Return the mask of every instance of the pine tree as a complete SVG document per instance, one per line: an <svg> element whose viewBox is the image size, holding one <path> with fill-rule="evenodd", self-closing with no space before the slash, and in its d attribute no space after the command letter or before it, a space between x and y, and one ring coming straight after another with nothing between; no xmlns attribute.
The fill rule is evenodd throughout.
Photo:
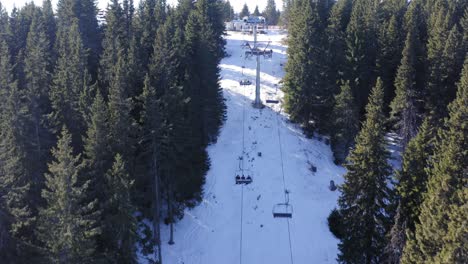
<svg viewBox="0 0 468 264"><path fill-rule="evenodd" d="M396 94L390 105L391 111L391 118L395 121L395 126L401 139L401 144L404 149L410 140L416 135L422 109L421 102L423 98L421 88L421 83L417 83L417 74L419 74L417 71L420 61L417 50L420 45L416 28L413 26L408 33L406 38L402 61L398 69L397 75L395 80Z"/></svg>
<svg viewBox="0 0 468 264"><path fill-rule="evenodd" d="M131 189L134 182L126 171L125 164L121 156L117 154L113 165L106 175L106 185L105 192L107 197L103 212L105 215L104 220L105 226L103 232L107 242L106 247L106 251L107 259L113 263L119 263L126 264L137 263L135 253L135 244L137 240L137 222L133 214L136 210L131 201Z"/></svg>
<svg viewBox="0 0 468 264"><path fill-rule="evenodd" d="M96 2L93 0L82 0L78 1L74 0L59 0L57 6L57 33L58 39L60 35L66 34L66 32L71 31L75 23L78 27L78 30L84 49L88 51L86 58L86 67L92 78L90 79L95 80L97 75L99 60L99 56L101 52L101 38L99 26L98 26ZM61 42L64 40L57 39L57 46L59 51L64 48L63 45L67 46L68 42Z"/></svg>
<svg viewBox="0 0 468 264"><path fill-rule="evenodd" d="M4 244L0 246L0 251L7 250L3 247L8 247L10 235L16 239L10 253L17 258L25 256L25 252L22 252L22 243L16 243L19 241L25 243L33 241L34 237L31 230L34 226L34 217L31 206L31 200L30 192L31 186L29 177L30 173L26 157L26 144L29 140L23 136L23 131L27 118L27 113L24 102L24 96L18 88L16 81L13 80L12 67L10 63L9 51L5 41L0 41L0 99L2 102L0 105L0 214L4 220L5 226L0 228L6 228L6 233L4 236ZM11 262L19 261L16 259ZM10 261L7 257L6 261Z"/></svg>
<svg viewBox="0 0 468 264"><path fill-rule="evenodd" d="M103 53L100 62L100 71L99 75L101 86L104 88L108 88L113 78L113 69L117 63L118 57L118 53L122 51L126 55L129 43L129 40L126 33L124 15L122 8L117 0L113 0L108 7L106 14L106 24L103 42ZM105 94L107 95L107 90Z"/></svg>
<svg viewBox="0 0 468 264"><path fill-rule="evenodd" d="M52 106L52 112L50 115L50 120L55 133L57 133L61 126L66 125L72 135L73 141L73 145L76 150L81 150L81 138L84 133L85 127L84 120L80 106L80 95L87 86L86 82L89 78L86 68L86 62L85 49L81 41L78 26L76 22L71 28L69 32L59 34L57 41L63 44L60 47L58 60L49 94Z"/></svg>
<svg viewBox="0 0 468 264"><path fill-rule="evenodd" d="M80 155L74 156L73 152L71 134L64 127L56 147L52 151L55 160L49 164L49 173L45 175L46 179L46 187L42 193L47 205L40 210L40 225L38 230L39 236L46 248L51 262L58 263L92 263L95 250L95 236L99 234L100 230L96 227L96 221L100 212L95 210L96 206L96 201L86 202L86 193L90 183L89 181L81 181L82 174L84 167Z"/></svg>
<svg viewBox="0 0 468 264"><path fill-rule="evenodd" d="M448 6L446 1L442 0L437 0L435 6L437 7L431 15L429 23L429 39L427 45L428 50L427 57L428 68L427 81L427 86L426 109L432 115L436 121L441 120L447 115L446 105L455 98L456 82L459 78L465 53L462 49L462 38L457 25L452 22L452 13Z"/></svg>
<svg viewBox="0 0 468 264"><path fill-rule="evenodd" d="M265 18L268 25L277 25L279 21L279 18L280 14L276 7L276 5L275 0L268 0L264 12L263 10L263 15Z"/></svg>
<svg viewBox="0 0 468 264"><path fill-rule="evenodd" d="M285 68L286 72L284 83L285 95L285 109L290 115L291 119L303 125L308 132L325 128L332 105L331 106L332 93L326 83L326 65L318 62L324 62L325 53L324 24L320 12L320 8L319 4L313 4L309 1L296 1L293 11L294 18L290 22L288 42L288 50L289 58Z"/></svg>
<svg viewBox="0 0 468 264"><path fill-rule="evenodd" d="M220 2L222 10L223 16L223 21L232 21L234 18L234 10L230 3L230 1L228 0L224 1L224 0Z"/></svg>
<svg viewBox="0 0 468 264"><path fill-rule="evenodd" d="M250 16L250 12L248 7L246 3L244 3L243 7L240 13L239 12L239 16L241 19L246 16Z"/></svg>
<svg viewBox="0 0 468 264"><path fill-rule="evenodd" d="M390 233L390 242L386 249L387 259L394 259L388 263L400 263L401 256L408 237L407 233L412 234L415 230L415 226L419 221L418 217L420 213L420 207L423 200L423 196L426 191L427 179L428 178L426 170L429 161L433 151L434 128L431 128L429 120L425 119L421 126L417 135L409 143L403 155L403 162L402 169L396 172L397 188L397 196L398 206L393 227Z"/></svg>
<svg viewBox="0 0 468 264"><path fill-rule="evenodd" d="M258 8L258 4L255 8L253 13L251 14L254 16L260 16L260 12Z"/></svg>
<svg viewBox="0 0 468 264"><path fill-rule="evenodd" d="M108 101L109 117L110 141L111 149L113 153L120 153L131 170L133 168L134 139L133 132L134 123L131 113L133 109L133 103L131 98L129 98L128 73L128 61L124 54L123 50L119 50L117 62L113 67L112 72L112 77L109 88L109 97Z"/></svg>
<svg viewBox="0 0 468 264"><path fill-rule="evenodd" d="M379 22L378 37L378 44L379 52L376 59L377 71L381 77L384 84L385 94L385 105L388 105L393 96L395 88L394 85L394 81L401 58L405 34L401 29L403 25L403 17L407 4L407 0L390 0L382 3L378 9L377 14Z"/></svg>
<svg viewBox="0 0 468 264"><path fill-rule="evenodd" d="M104 182L105 182L104 175L110 167L112 161L112 157L110 149L109 128L109 115L107 107L100 93L96 92L95 100L91 106L91 114L89 122L87 126L86 136L83 140L84 144L84 159L86 163L86 171L92 184L90 190L92 196L98 199L99 203L103 203L104 195L102 191L105 187Z"/></svg>
<svg viewBox="0 0 468 264"><path fill-rule="evenodd" d="M50 68L50 47L47 38L43 22L41 17L35 16L32 21L28 35L26 48L24 65L25 80L24 93L29 115L26 126L23 128L23 132L29 140L27 147L27 158L32 173L31 178L34 193L35 201L40 200L40 190L42 187L43 179L49 154L49 150L53 143L53 139L47 124L47 115L51 110L49 98L49 88L51 83Z"/></svg>
<svg viewBox="0 0 468 264"><path fill-rule="evenodd" d="M340 0L335 3L330 11L330 16L328 20L328 25L326 31L327 43L326 56L328 84L332 93L337 94L340 88L340 80L344 78L344 74L346 69L346 45L345 34L347 26L349 22L352 8L352 0Z"/></svg>
<svg viewBox="0 0 468 264"><path fill-rule="evenodd" d="M291 17L291 11L293 4L293 0L283 0L283 10L281 11L279 20L281 25L286 28L289 26L289 22Z"/></svg>
<svg viewBox="0 0 468 264"><path fill-rule="evenodd" d="M384 94L382 81L378 78L377 83L370 96L369 103L366 108L367 112L365 121L356 139L356 146L351 152L348 158L348 162L345 166L348 171L344 176L345 182L341 188L341 195L339 199L339 210L342 217L342 225L344 229L344 235L339 245L340 252L338 258L339 263L379 263L385 246L385 235L388 230L390 222L389 215L389 202L391 198L391 191L387 185L392 170L387 162L389 155L386 148L384 124L383 99Z"/></svg>
<svg viewBox="0 0 468 264"><path fill-rule="evenodd" d="M350 83L356 103L361 114L363 113L370 90L374 81L377 44L377 33L376 8L379 1L373 0L355 0L353 4L350 20L346 30L347 55L348 67L345 77Z"/></svg>
<svg viewBox="0 0 468 264"><path fill-rule="evenodd" d="M349 151L354 144L354 139L359 129L359 120L358 113L350 87L348 82L346 82L341 85L341 91L335 98L335 104L332 117L333 123L331 140L331 144L336 164L342 164L347 156Z"/></svg>
<svg viewBox="0 0 468 264"><path fill-rule="evenodd" d="M42 10L42 19L43 19L45 35L48 42L49 46L48 52L53 58L52 62L49 68L50 71L52 71L55 61L54 46L56 38L56 27L57 27L53 10L51 2L51 0L45 0L43 1Z"/></svg>
<svg viewBox="0 0 468 264"><path fill-rule="evenodd" d="M430 165L427 171L428 175L427 192L423 197L423 201L420 210L419 218L420 224L416 224L415 235L409 239L404 251L402 263L465 263L468 255L468 249L465 242L466 238L466 221L468 198L466 187L467 183L466 170L468 166L468 134L467 127L468 103L468 60L466 60L461 80L458 84L458 90L456 98L449 106L449 117L445 122L444 128L439 131L439 138L435 148L434 155L430 160Z"/></svg>

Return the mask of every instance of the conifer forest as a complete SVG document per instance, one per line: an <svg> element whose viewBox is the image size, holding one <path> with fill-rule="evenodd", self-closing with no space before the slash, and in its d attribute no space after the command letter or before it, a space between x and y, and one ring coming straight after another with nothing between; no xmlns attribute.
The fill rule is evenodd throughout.
<svg viewBox="0 0 468 264"><path fill-rule="evenodd" d="M332 263L355 264L468 264L468 0L34 0L13 6L13 0L0 0L0 263L11 264L111 264L245 264ZM259 107L251 102L261 94L264 105ZM98 8L105 1L106 9Z"/></svg>

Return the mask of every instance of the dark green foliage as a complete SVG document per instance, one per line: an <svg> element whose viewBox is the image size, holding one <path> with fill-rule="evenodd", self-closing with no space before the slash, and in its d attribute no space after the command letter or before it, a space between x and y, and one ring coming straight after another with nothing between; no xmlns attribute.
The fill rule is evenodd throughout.
<svg viewBox="0 0 468 264"><path fill-rule="evenodd" d="M369 103L366 108L366 119L356 139L356 145L348 157L348 162L345 166L348 170L344 177L345 181L341 188L341 195L339 199L339 211L342 217L343 236L339 245L340 253L337 260L341 263L380 263L385 245L385 235L389 228L391 221L389 213L389 203L392 197L391 191L387 185L390 177L391 169L387 162L389 155L386 148L384 124L383 101L384 94L382 81L379 79L369 99Z"/></svg>
<svg viewBox="0 0 468 264"><path fill-rule="evenodd" d="M407 3L407 0L389 0L384 2L379 6L378 15L379 24L378 37L378 44L379 52L376 59L377 71L384 84L385 98L385 105L388 105L392 98L394 93L394 81L401 58L405 34L402 30L403 24L403 18Z"/></svg>
<svg viewBox="0 0 468 264"><path fill-rule="evenodd" d="M232 21L234 18L234 10L230 3L230 1L229 0L223 1L225 0L221 1L220 2L220 3L222 11L223 21Z"/></svg>
<svg viewBox="0 0 468 264"><path fill-rule="evenodd" d="M106 198L103 211L104 217L104 222L103 235L106 242L105 246L106 250L105 252L107 261L111 263L116 263L129 264L136 263L135 246L137 239L137 223L136 219L133 215L136 209L133 205L131 199L131 189L134 182L130 177L121 156L117 154L113 165L106 175L106 184L104 189L106 194Z"/></svg>
<svg viewBox="0 0 468 264"><path fill-rule="evenodd" d="M420 206L423 200L422 196L426 191L427 175L426 168L428 167L428 163L433 151L433 141L434 135L433 128L430 127L428 120L425 120L419 129L418 135L410 141L404 153L402 169L398 171L396 176L398 181L397 192L399 197L402 217L406 223L405 225L412 231L414 231L415 224L419 222L418 218L420 211Z"/></svg>
<svg viewBox="0 0 468 264"><path fill-rule="evenodd" d="M337 238L339 239L343 238L344 235L343 230L344 230L341 222L342 217L337 209L333 209L327 219L330 232Z"/></svg>
<svg viewBox="0 0 468 264"><path fill-rule="evenodd" d="M270 25L277 25L279 21L280 13L277 9L276 6L275 0L268 0L265 9L262 14L265 18L269 26Z"/></svg>
<svg viewBox="0 0 468 264"><path fill-rule="evenodd" d="M25 252L22 252L20 241L27 242L33 240L32 228L34 228L34 220L30 198L31 180L30 176L31 172L27 162L27 149L26 145L28 141L22 133L25 127L28 113L24 103L24 96L18 88L17 83L13 80L12 69L7 45L5 41L0 41L0 99L2 102L0 110L0 214L3 219L1 228L6 230L4 242L0 247L0 251L5 253L6 261L14 261L9 259L16 255L19 257L25 257ZM11 247L9 254L13 256L8 256L6 251L8 247Z"/></svg>
<svg viewBox="0 0 468 264"><path fill-rule="evenodd" d="M347 56L347 63L348 67L344 77L351 82L350 83L356 103L360 113L364 113L364 108L367 102L367 98L370 90L375 80L375 73L376 69L375 65L377 53L377 1L375 0L355 0L353 4L350 20L346 30Z"/></svg>
<svg viewBox="0 0 468 264"><path fill-rule="evenodd" d="M255 8L253 13L251 14L254 16L260 16L260 12L258 8L258 4Z"/></svg>
<svg viewBox="0 0 468 264"><path fill-rule="evenodd" d="M328 20L328 25L326 31L326 57L327 79L330 90L333 94L339 93L339 81L344 78L344 74L346 69L346 45L345 34L347 26L349 22L352 8L352 0L341 0L335 3L330 11L330 16Z"/></svg>
<svg viewBox="0 0 468 264"><path fill-rule="evenodd" d="M75 23L77 24L83 47L87 50L86 63L87 69L90 73L94 81L97 76L99 57L101 50L101 37L97 19L97 11L96 2L93 0L59 0L57 6L57 35L59 36L65 34L72 29ZM59 50L64 48L62 46L68 44L58 37L56 45L58 46Z"/></svg>
<svg viewBox="0 0 468 264"><path fill-rule="evenodd" d="M427 58L428 64L426 109L437 120L444 118L447 114L446 105L455 97L456 87L456 82L459 77L466 51L462 46L462 36L458 25L453 23L452 11L447 5L446 1L442 0L438 0L435 5L437 8L430 17L429 24L429 37L427 45Z"/></svg>
<svg viewBox="0 0 468 264"><path fill-rule="evenodd" d="M83 116L80 107L80 96L82 92L88 84L86 81L90 79L87 77L85 49L81 41L80 35L78 31L78 24L73 24L68 32L63 33L58 36L58 42L62 43L58 53L58 60L49 94L52 106L52 112L50 115L50 119L55 132L57 133L61 126L66 125L72 135L73 141L73 145L77 150L81 150L81 138L84 133L85 126Z"/></svg>
<svg viewBox="0 0 468 264"><path fill-rule="evenodd" d="M246 3L244 3L243 7L240 13L239 12L239 16L241 19L246 16L250 16L250 12L248 7Z"/></svg>
<svg viewBox="0 0 468 264"><path fill-rule="evenodd" d="M24 93L29 115L26 126L23 131L24 135L29 139L27 155L28 163L31 168L35 200L40 197L40 189L42 188L43 176L46 170L46 166L49 155L49 149L53 144L54 140L47 125L47 115L51 110L49 95L49 88L51 84L51 75L49 71L51 68L51 62L50 45L47 38L44 24L41 17L35 16L32 21L28 35L25 53L24 68L25 79L24 82Z"/></svg>
<svg viewBox="0 0 468 264"><path fill-rule="evenodd" d="M332 94L324 76L326 76L326 66L317 62L324 60L324 37L325 27L323 17L321 17L321 5L305 1L295 1L289 28L288 46L289 57L286 67L286 75L284 79L285 99L286 104L285 109L290 115L291 119L301 124L310 132L324 128L327 119L332 107Z"/></svg>
<svg viewBox="0 0 468 264"><path fill-rule="evenodd" d="M46 202L46 206L40 210L40 220L38 232L41 240L44 244L51 262L58 263L92 263L92 257L95 252L95 246L94 239L101 231L95 226L99 213L96 209L96 200L90 202L86 202L86 192L91 182L87 181L82 182L84 164L81 160L80 155L74 156L72 146L71 148L72 141L70 133L64 128L56 147L52 151L54 159L49 165L49 173L45 175L46 179L46 188L42 191L42 195Z"/></svg>
<svg viewBox="0 0 468 264"><path fill-rule="evenodd" d="M466 262L468 251L466 243L466 220L468 199L466 169L468 165L468 128L467 124L468 108L468 61L465 61L463 73L460 81L456 98L449 106L449 118L445 120L444 128L440 129L433 157L430 160L430 165L427 171L428 175L427 191L423 196L423 201L420 208L419 222L416 226L415 234L408 239L401 263L462 263Z"/></svg>
<svg viewBox="0 0 468 264"><path fill-rule="evenodd" d="M333 122L332 126L331 145L334 155L336 164L342 164L347 156L349 151L354 144L354 139L359 129L359 120L357 108L354 101L349 83L350 82L346 82L341 85L341 91L335 98L335 105L333 111L332 118Z"/></svg>
<svg viewBox="0 0 468 264"><path fill-rule="evenodd" d="M283 9L280 14L280 25L287 28L289 27L289 24L291 16L291 12L293 5L293 0L283 0Z"/></svg>
<svg viewBox="0 0 468 264"><path fill-rule="evenodd" d="M405 46L401 63L398 69L397 75L395 80L396 94L390 105L391 111L391 117L395 123L395 127L398 131L398 133L401 138L401 143L403 147L406 147L411 138L416 135L418 123L420 123L420 116L423 110L422 105L423 98L422 93L420 79L417 78L421 58L417 56L420 45L416 27L412 26L406 37Z"/></svg>

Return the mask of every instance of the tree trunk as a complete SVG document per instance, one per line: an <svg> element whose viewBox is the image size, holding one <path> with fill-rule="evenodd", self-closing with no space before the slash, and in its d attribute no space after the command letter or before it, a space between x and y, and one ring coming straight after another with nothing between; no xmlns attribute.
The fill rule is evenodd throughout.
<svg viewBox="0 0 468 264"><path fill-rule="evenodd" d="M157 252L155 252L155 258L156 256L160 264L162 264L161 248L160 229L160 218L159 205L160 207L159 198L159 175L157 171L157 166L156 153L154 149L153 152L153 159L154 181L154 191L155 195L154 208L153 225L153 229L154 239L157 244Z"/></svg>
<svg viewBox="0 0 468 264"><path fill-rule="evenodd" d="M168 201L168 205L170 229L170 238L168 243L169 245L173 245L174 244L173 237L173 225L174 221L173 216L172 195L172 191L169 187Z"/></svg>

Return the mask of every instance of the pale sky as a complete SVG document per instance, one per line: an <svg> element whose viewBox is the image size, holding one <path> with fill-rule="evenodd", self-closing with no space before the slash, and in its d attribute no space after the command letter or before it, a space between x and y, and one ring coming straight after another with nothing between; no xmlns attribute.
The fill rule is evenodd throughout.
<svg viewBox="0 0 468 264"><path fill-rule="evenodd" d="M252 13L256 5L258 5L261 12L265 8L267 0L230 0L230 2L236 12L240 12L245 2ZM38 5L42 5L42 0L0 0L1 4L6 8L8 12L11 12L13 6L20 7L29 2L34 2ZM98 4L99 9L105 9L107 5L110 0L95 0ZM282 8L282 0L275 0L277 8L280 9ZM177 3L177 0L167 0L168 3L171 4ZM58 0L52 0L52 3L55 9L56 3L57 5ZM134 0L135 7L137 7L140 0Z"/></svg>

